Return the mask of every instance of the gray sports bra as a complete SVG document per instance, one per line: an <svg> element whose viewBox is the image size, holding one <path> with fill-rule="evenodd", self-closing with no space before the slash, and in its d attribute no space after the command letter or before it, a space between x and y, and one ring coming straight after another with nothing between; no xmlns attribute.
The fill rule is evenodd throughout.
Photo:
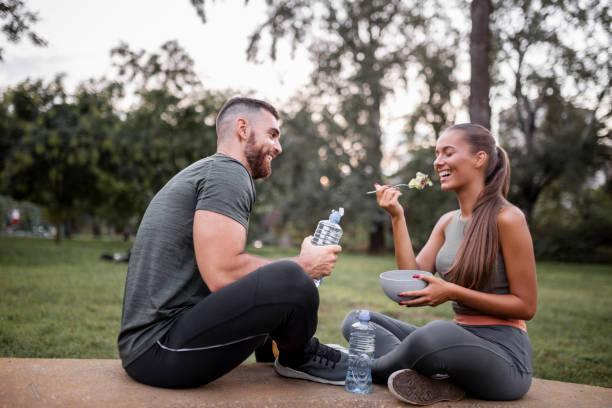
<svg viewBox="0 0 612 408"><path fill-rule="evenodd" d="M464 238L464 235L470 220L460 220L461 213L458 209L445 229L445 241L443 245L436 256L435 266L437 271L442 278L448 281L445 275L452 265L455 259L458 250ZM500 251L498 257L498 261L496 269L493 273L491 281L480 290L483 292L497 294L506 294L510 293L503 256ZM482 313L453 301L452 306L455 312L460 314L477 315L481 315Z"/></svg>

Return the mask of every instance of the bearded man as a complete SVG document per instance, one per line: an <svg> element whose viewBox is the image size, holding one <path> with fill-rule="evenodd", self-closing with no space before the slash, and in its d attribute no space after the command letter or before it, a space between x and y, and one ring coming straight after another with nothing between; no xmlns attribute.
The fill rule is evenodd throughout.
<svg viewBox="0 0 612 408"><path fill-rule="evenodd" d="M340 250L340 246L316 246L306 237L296 258L274 261L244 253L249 219L256 198L253 179L266 178L271 174L271 162L282 150L280 143L279 115L275 108L266 102L249 98L232 98L224 104L216 120L217 153L193 163L173 177L153 198L144 215L137 233L128 266L118 347L124 369L135 380L149 385L171 388L196 387L213 381L236 367L270 338L276 342L280 353L275 362L275 369L280 375L338 385L343 384L348 358L346 354L319 342L313 336L316 330L319 299L313 280L330 275Z"/></svg>

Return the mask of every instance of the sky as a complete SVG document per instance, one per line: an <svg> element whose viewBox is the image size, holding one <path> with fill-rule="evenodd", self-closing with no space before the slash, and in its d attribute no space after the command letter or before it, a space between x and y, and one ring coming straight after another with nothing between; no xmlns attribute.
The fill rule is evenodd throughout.
<svg viewBox="0 0 612 408"><path fill-rule="evenodd" d="M243 0L207 1L207 23L203 24L189 0L168 1L156 0L108 0L100 1L66 0L29 0L26 5L29 10L38 12L40 20L32 29L49 43L47 47L35 47L26 38L17 44L4 45L4 63L0 64L0 86L10 86L29 78L51 79L59 72L67 73L65 82L70 89L83 80L113 75L109 51L122 41L128 43L131 49L155 52L167 41L176 39L195 61L195 70L206 88L219 89L254 90L256 95L273 103L285 101L307 83L311 65L304 52L298 53L295 59L291 59L288 52L279 54L278 62L257 64L245 61L249 35L265 15L265 2L252 1L246 7Z"/></svg>

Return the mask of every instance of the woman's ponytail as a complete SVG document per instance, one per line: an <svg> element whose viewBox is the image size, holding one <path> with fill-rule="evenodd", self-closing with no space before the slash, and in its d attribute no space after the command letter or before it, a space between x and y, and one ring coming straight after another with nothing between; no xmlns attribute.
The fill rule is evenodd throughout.
<svg viewBox="0 0 612 408"><path fill-rule="evenodd" d="M497 224L497 216L499 212L507 203L506 198L509 190L510 180L510 167L507 154L503 148L496 146L495 141L490 132L484 127L474 124L463 124L454 126L447 130L458 130L462 132L465 139L471 147L471 151L474 155L482 150L489 157L485 171L485 185L477 200L472 214L472 218L453 264L446 275L449 280L467 288L479 289L489 282L496 267L500 248Z"/></svg>

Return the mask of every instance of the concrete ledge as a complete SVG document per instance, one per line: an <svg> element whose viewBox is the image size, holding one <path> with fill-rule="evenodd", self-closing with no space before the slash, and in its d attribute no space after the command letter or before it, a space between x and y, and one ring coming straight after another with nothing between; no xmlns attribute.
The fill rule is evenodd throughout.
<svg viewBox="0 0 612 408"><path fill-rule="evenodd" d="M376 385L369 395L357 395L346 392L343 387L322 385L306 381L285 379L277 376L270 364L244 364L215 382L196 389L186 390L169 390L150 387L135 382L126 375L118 360L34 359L0 358L0 407L151 407L268 407L272 408L291 407L405 407L409 405L396 400L385 387ZM576 384L536 379L527 395L519 401L496 402L468 399L455 403L438 403L431 407L612 407L612 389Z"/></svg>

